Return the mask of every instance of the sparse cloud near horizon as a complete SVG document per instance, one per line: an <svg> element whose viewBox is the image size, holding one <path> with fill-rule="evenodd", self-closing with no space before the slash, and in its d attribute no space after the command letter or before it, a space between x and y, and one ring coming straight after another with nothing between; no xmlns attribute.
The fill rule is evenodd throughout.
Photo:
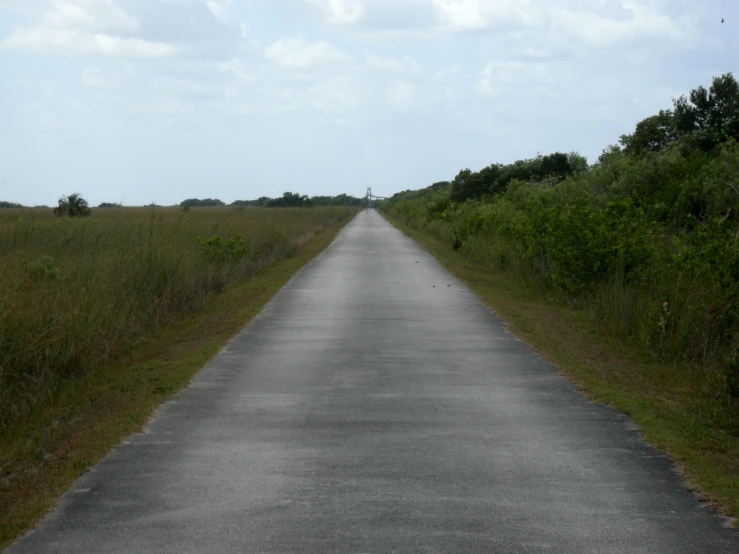
<svg viewBox="0 0 739 554"><path fill-rule="evenodd" d="M264 52L266 57L280 66L304 69L319 65L341 62L351 62L352 58L328 42L323 40L313 42L305 40L302 36L288 38L281 38L265 48Z"/></svg>
<svg viewBox="0 0 739 554"><path fill-rule="evenodd" d="M727 0L711 0L698 4L672 0L275 0L260 2L219 0L0 0L0 58L5 71L0 99L1 136L0 199L31 204L52 203L60 193L80 191L94 204L103 201L176 203L184 197L215 196L228 200L280 195L285 189L308 194L361 194L368 184L386 194L453 177L457 171L554 151L577 150L592 159L636 123L715 75L737 70L739 8Z"/></svg>

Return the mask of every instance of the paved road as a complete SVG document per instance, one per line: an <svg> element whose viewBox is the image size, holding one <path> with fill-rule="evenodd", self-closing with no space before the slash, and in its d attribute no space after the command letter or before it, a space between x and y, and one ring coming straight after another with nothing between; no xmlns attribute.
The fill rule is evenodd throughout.
<svg viewBox="0 0 739 554"><path fill-rule="evenodd" d="M432 258L373 212L364 212L345 228L332 246L281 291L258 318L203 370L188 390L162 408L143 434L133 436L75 485L52 515L10 552L126 553L130 552L183 553L483 553L739 553L739 535L698 503L666 460L640 442L628 419L582 398L564 378L534 354Z"/></svg>

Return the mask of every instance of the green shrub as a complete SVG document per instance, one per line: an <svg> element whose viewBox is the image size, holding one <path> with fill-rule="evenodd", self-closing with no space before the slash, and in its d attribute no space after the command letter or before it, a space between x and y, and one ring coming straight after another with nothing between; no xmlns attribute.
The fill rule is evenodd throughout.
<svg viewBox="0 0 739 554"><path fill-rule="evenodd" d="M206 259L211 263L236 263L248 259L252 259L258 257L261 253L261 248L253 246L239 235L230 239L224 240L220 236L216 236L209 238L200 238L199 243L202 252Z"/></svg>
<svg viewBox="0 0 739 554"><path fill-rule="evenodd" d="M729 129L725 124L735 122L735 107L739 105L739 87L731 75L718 78L709 91L700 88L675 103L677 112L664 112L639 124L634 134L622 137L623 148L610 146L591 168L579 157L561 155L543 156L506 165L494 164L476 172L463 169L451 183L443 182L418 191L405 191L383 204L382 208L414 227L449 242L453 248L496 269L515 272L519 277L561 293L573 305L589 307L595 319L607 330L662 359L699 372L701 387L721 395L736 392L735 348L739 341L739 146L736 141L738 127ZM706 103L692 101L706 97Z"/></svg>
<svg viewBox="0 0 739 554"><path fill-rule="evenodd" d="M23 264L25 270L28 277L32 282L49 281L57 281L61 276L61 269L55 264L53 259L49 256L42 256L34 260L25 260Z"/></svg>

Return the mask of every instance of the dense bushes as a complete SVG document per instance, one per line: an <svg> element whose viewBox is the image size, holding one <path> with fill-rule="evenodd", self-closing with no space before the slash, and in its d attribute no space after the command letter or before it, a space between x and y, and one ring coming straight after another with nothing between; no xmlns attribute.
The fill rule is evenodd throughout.
<svg viewBox="0 0 739 554"><path fill-rule="evenodd" d="M506 165L492 165L476 173L464 170L450 183L438 183L422 191L401 193L384 204L384 208L414 226L426 230L494 268L512 271L531 281L561 292L568 301L590 309L601 325L664 359L695 370L705 389L725 398L739 395L739 214L739 88L730 74L717 78L709 89L700 88L675 101L674 111L665 111L638 124L634 133L620 138L621 145L609 147L592 167L583 164L581 156L556 154Z"/></svg>
<svg viewBox="0 0 739 554"><path fill-rule="evenodd" d="M281 198L268 199L263 205L269 208L300 207L327 206L360 206L364 204L365 200L344 194L334 196L317 196L311 197L290 192L285 192Z"/></svg>
<svg viewBox="0 0 739 554"><path fill-rule="evenodd" d="M309 196L298 194L300 193L285 192L281 198L271 199L266 203L266 207L271 208L300 207L313 207L314 204Z"/></svg>
<svg viewBox="0 0 739 554"><path fill-rule="evenodd" d="M237 200L229 204L234 207L264 207L272 199L267 197L261 197L254 200Z"/></svg>
<svg viewBox="0 0 739 554"><path fill-rule="evenodd" d="M200 207L214 207L223 206L224 202L219 199L214 199L208 198L202 199L190 198L192 199L187 199L181 202L179 206L183 208Z"/></svg>
<svg viewBox="0 0 739 554"><path fill-rule="evenodd" d="M342 205L347 206L363 206L367 199L354 197L346 194L341 194L336 196L313 196L311 200L315 206L325 206L329 205L338 206Z"/></svg>
<svg viewBox="0 0 739 554"><path fill-rule="evenodd" d="M468 199L479 199L489 195L505 191L510 183L515 180L521 180L526 181L547 179L551 182L559 181L571 175L587 170L587 162L585 158L576 153L564 154L559 152L546 156L538 156L534 159L520 160L509 165L493 164L477 172L473 172L468 169L462 170L451 183L451 199L457 202L464 201Z"/></svg>
<svg viewBox="0 0 739 554"><path fill-rule="evenodd" d="M233 202L230 206L239 207L302 207L325 206L362 206L365 200L344 194L333 196L318 196L310 197L290 192L285 192L281 198L277 198L261 197L255 200L238 200Z"/></svg>

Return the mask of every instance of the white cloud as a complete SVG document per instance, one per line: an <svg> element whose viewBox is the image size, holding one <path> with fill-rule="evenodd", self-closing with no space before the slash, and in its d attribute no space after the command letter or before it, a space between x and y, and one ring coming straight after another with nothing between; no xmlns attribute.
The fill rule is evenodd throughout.
<svg viewBox="0 0 739 554"><path fill-rule="evenodd" d="M242 61L238 59L233 59L226 62L221 62L217 63L218 73L231 75L240 81L247 83L257 82L260 78L244 70Z"/></svg>
<svg viewBox="0 0 739 554"><path fill-rule="evenodd" d="M46 139L54 137L61 137L67 127L64 120L66 115L67 122L69 114L63 114L58 112L55 108L53 100L45 99L24 102L20 106L20 110L24 121L33 132Z"/></svg>
<svg viewBox="0 0 739 554"><path fill-rule="evenodd" d="M140 20L109 0L50 0L41 15L41 24L27 28L17 28L0 43L0 48L7 50L24 50L38 53L50 51L68 54L96 54L110 56L140 58L157 58L171 56L179 49L174 45L162 42L145 40L131 35L140 29Z"/></svg>
<svg viewBox="0 0 739 554"><path fill-rule="evenodd" d="M475 88L478 92L489 95L493 95L496 91L496 83L495 79L497 70L505 70L516 69L522 67L522 62L511 62L503 63L496 61L490 61L480 73L477 84Z"/></svg>
<svg viewBox="0 0 739 554"><path fill-rule="evenodd" d="M554 54L550 49L533 46L525 46L521 48L514 51L514 55L518 57L529 59L535 59L540 60L553 58Z"/></svg>
<svg viewBox="0 0 739 554"><path fill-rule="evenodd" d="M100 31L112 30L129 32L137 30L140 26L140 21L129 13L115 4L110 0L52 0L42 18L45 25L53 28L82 30L86 29Z"/></svg>
<svg viewBox="0 0 739 554"><path fill-rule="evenodd" d="M358 106L360 99L357 85L353 79L345 77L337 77L314 86L309 89L313 107L321 111L334 114L338 114L353 110Z"/></svg>
<svg viewBox="0 0 739 554"><path fill-rule="evenodd" d="M308 0L319 12L328 23L336 26L352 25L360 21L363 17L365 13L365 8L362 0Z"/></svg>
<svg viewBox="0 0 739 554"><path fill-rule="evenodd" d="M459 67L453 67L451 68L444 69L436 71L433 75L431 79L435 82L443 82L448 78L453 76L459 73Z"/></svg>
<svg viewBox="0 0 739 554"><path fill-rule="evenodd" d="M125 38L109 35L94 35L89 53L98 53L111 56L121 56L147 58L157 58L170 56L177 52L177 47L166 43L148 41L136 38Z"/></svg>
<svg viewBox="0 0 739 554"><path fill-rule="evenodd" d="M421 66L416 60L409 56L405 56L401 58L391 58L379 56L368 52L364 52L365 62L365 67L371 69L375 69L397 73L406 73L417 77L421 72Z"/></svg>
<svg viewBox="0 0 739 554"><path fill-rule="evenodd" d="M19 29L14 32L0 44L0 49L13 50L25 50L37 53L51 51L72 54L97 54L109 56L140 58L158 58L170 56L177 52L177 47L166 43L146 41L138 38L126 38L102 33L88 34L72 30L43 27L35 27L28 29Z"/></svg>
<svg viewBox="0 0 739 554"><path fill-rule="evenodd" d="M294 38L281 38L267 47L264 52L266 57L281 66L301 69L330 63L351 61L351 57L328 42L323 40L312 42L306 40L301 36Z"/></svg>
<svg viewBox="0 0 739 554"><path fill-rule="evenodd" d="M24 11L28 9L30 3L29 0L0 0L0 9L7 10L11 10Z"/></svg>
<svg viewBox="0 0 739 554"><path fill-rule="evenodd" d="M452 31L478 31L501 25L516 24L531 26L542 23L542 13L533 6L529 0L432 0L434 12L438 23L445 29Z"/></svg>
<svg viewBox="0 0 739 554"><path fill-rule="evenodd" d="M90 87L98 87L106 85L106 80L102 77L102 73L100 68L95 66L85 68L82 74L82 81L83 85Z"/></svg>
<svg viewBox="0 0 739 554"><path fill-rule="evenodd" d="M490 60L479 75L475 90L486 95L500 95L504 93L515 96L519 96L525 92L530 93L534 87L552 84L551 65L540 62L526 62L510 60Z"/></svg>
<svg viewBox="0 0 739 554"><path fill-rule="evenodd" d="M233 20L232 5L232 0L206 0L205 3L208 8L219 23L228 24Z"/></svg>
<svg viewBox="0 0 739 554"><path fill-rule="evenodd" d="M391 84L386 95L387 101L394 107L400 109L406 109L412 106L414 102L416 87L413 83L397 81Z"/></svg>
<svg viewBox="0 0 739 554"><path fill-rule="evenodd" d="M695 20L670 15L670 7L677 13L684 4L681 0L603 0L596 2L574 0L431 0L439 29L448 32L461 32L482 31L497 28L510 35L523 29L534 27L557 33L567 40L574 40L582 44L594 46L610 45L648 38L675 41L693 37L697 33Z"/></svg>
<svg viewBox="0 0 739 554"><path fill-rule="evenodd" d="M647 38L678 40L689 38L692 33L690 21L679 22L660 9L663 4L641 0L636 1L610 2L603 11L576 10L566 9L552 10L551 15L553 27L588 45L608 45Z"/></svg>

